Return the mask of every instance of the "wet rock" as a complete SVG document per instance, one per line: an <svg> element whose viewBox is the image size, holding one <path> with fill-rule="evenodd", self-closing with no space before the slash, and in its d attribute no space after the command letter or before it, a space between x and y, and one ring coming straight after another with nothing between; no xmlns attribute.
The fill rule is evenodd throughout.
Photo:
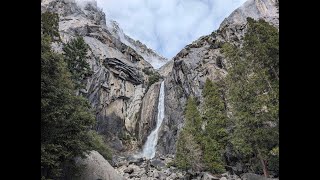
<svg viewBox="0 0 320 180"><path fill-rule="evenodd" d="M127 160L129 164L134 164L138 166L141 166L144 161L144 159L142 158L138 158L131 156L130 157L129 156Z"/></svg>
<svg viewBox="0 0 320 180"><path fill-rule="evenodd" d="M156 126L158 107L158 103L160 88L160 82L158 82L151 85L143 98L140 116L140 120L137 124L137 130L138 140L139 144L143 144L146 141L148 136L155 127Z"/></svg>

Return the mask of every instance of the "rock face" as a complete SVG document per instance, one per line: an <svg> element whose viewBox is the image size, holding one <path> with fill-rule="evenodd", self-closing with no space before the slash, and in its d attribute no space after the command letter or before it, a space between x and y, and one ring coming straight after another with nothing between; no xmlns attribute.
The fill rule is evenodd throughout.
<svg viewBox="0 0 320 180"><path fill-rule="evenodd" d="M275 4L277 0L247 0L241 7L232 12L230 16L223 21L220 26L221 27L225 26L229 24L238 25L245 24L247 19L245 18L250 17L257 20L258 19L262 18L274 25L275 26L279 26L278 16L279 17L277 8L276 8Z"/></svg>
<svg viewBox="0 0 320 180"><path fill-rule="evenodd" d="M138 40L134 40L125 34L124 34L122 30L119 26L117 22L112 20L107 20L107 24L106 29L107 29L112 33L114 37L116 37L122 41L120 42L122 42L133 49L147 61L156 69L158 69L163 65L168 62L168 59L165 58L158 54L153 50L149 48Z"/></svg>
<svg viewBox="0 0 320 180"><path fill-rule="evenodd" d="M106 18L105 14L98 8L95 0L82 1L74 0L43 0L41 3L41 12L48 11L58 13L59 17L59 32L63 43L56 43L52 44L54 50L62 54L62 48L64 43L77 36L82 36L86 42L90 47L87 60L93 73L91 76L84 80L85 88L78 91L87 98L95 111L97 122L96 130L106 136L111 146L116 152L129 151L137 148L137 140L141 144L146 137L152 126L156 109L156 102L159 91L157 84L148 88L148 81L149 77L145 70L149 72L156 72L151 63L161 65L168 61L138 41L136 41L125 35L116 22ZM147 127L146 122L149 124Z"/></svg>
<svg viewBox="0 0 320 180"><path fill-rule="evenodd" d="M141 111L139 120L140 118L139 126L137 126L137 131L139 142L138 142L141 147L145 141L146 141L147 137L155 127L156 125L156 120L158 111L157 106L158 106L160 86L160 82L159 82L150 86L149 90L148 91L145 95L143 99Z"/></svg>
<svg viewBox="0 0 320 180"><path fill-rule="evenodd" d="M174 61L172 60L169 61L164 65L160 68L159 69L159 74L164 77L167 77L168 75L172 70L173 65Z"/></svg>
<svg viewBox="0 0 320 180"><path fill-rule="evenodd" d="M223 22L220 26L220 28L209 35L201 37L197 40L188 45L177 54L173 59L172 70L166 73L168 74L165 80L165 116L159 136L158 149L158 154L174 154L177 135L184 123L183 111L186 103L187 98L191 95L197 98L198 101L202 101L201 93L206 79L208 78L213 81L223 78L227 75L227 71L228 63L221 51L220 51L223 43L228 42L240 46L243 41L241 41L246 31L246 18L251 17L255 19L261 18L278 27L278 15L275 0L249 0L235 11L227 18ZM226 104L228 108L227 101Z"/></svg>
<svg viewBox="0 0 320 180"><path fill-rule="evenodd" d="M115 170L108 162L108 161L103 158L99 153L95 151L91 151L87 156L87 157L83 159L79 158L76 160L78 165L85 165L85 168L81 171L79 176L73 178L73 179L80 180L90 180L88 179L95 180L99 179L102 180L123 180L126 178L121 177Z"/></svg>

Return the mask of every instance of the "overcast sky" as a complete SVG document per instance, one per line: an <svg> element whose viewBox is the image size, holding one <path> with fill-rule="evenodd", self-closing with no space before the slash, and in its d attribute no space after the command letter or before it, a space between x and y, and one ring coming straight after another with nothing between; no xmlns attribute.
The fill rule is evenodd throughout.
<svg viewBox="0 0 320 180"><path fill-rule="evenodd" d="M247 0L97 0L98 6L103 9L107 17L118 22L124 33L136 40L138 40L157 52L161 55L169 59L176 55L182 48L201 36L210 34L212 31L217 29L222 21L234 10Z"/></svg>

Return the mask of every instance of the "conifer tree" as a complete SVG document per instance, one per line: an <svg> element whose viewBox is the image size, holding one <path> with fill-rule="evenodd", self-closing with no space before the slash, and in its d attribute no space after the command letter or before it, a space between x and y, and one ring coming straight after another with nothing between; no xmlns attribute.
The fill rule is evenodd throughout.
<svg viewBox="0 0 320 180"><path fill-rule="evenodd" d="M47 11L41 14L41 34L49 36L51 38L51 42L52 41L60 40L60 37L58 29L59 25L59 18L58 14Z"/></svg>
<svg viewBox="0 0 320 180"><path fill-rule="evenodd" d="M268 160L270 159L272 149L278 146L279 139L278 136L278 107L279 61L279 55L278 42L279 44L278 30L263 20L256 21L248 17L248 29L244 39L244 45L241 49L229 44L225 44L223 49L231 65L228 71L229 73L227 77L230 97L229 101L232 106L233 119L235 126L232 136L231 141L235 149L243 155L249 158L253 158L260 161L260 166L265 176L268 177Z"/></svg>
<svg viewBox="0 0 320 180"><path fill-rule="evenodd" d="M197 143L194 137L188 130L184 129L179 133L179 134L177 142L177 146L175 159L175 163L179 169L180 168L186 170L190 169L195 170L199 170L202 168L201 165L201 154L202 154L200 145Z"/></svg>
<svg viewBox="0 0 320 180"><path fill-rule="evenodd" d="M202 153L200 143L202 137L201 132L201 126L202 120L199 111L198 111L196 102L193 97L189 97L187 101L185 112L185 124L178 137L175 161L177 167L184 169L189 169L198 170L202 168L201 163L201 157Z"/></svg>
<svg viewBox="0 0 320 180"><path fill-rule="evenodd" d="M203 120L208 125L206 125L203 137L204 155L204 162L211 171L218 173L225 171L224 167L225 163L224 162L223 155L228 139L228 134L226 129L227 127L227 119L225 105L224 107L222 88L217 85L217 82L213 83L211 80L207 79L202 93L204 98L203 111Z"/></svg>
<svg viewBox="0 0 320 180"><path fill-rule="evenodd" d="M87 55L89 48L89 46L85 43L84 38L80 36L73 39L69 42L65 44L63 48L65 60L66 60L68 68L70 71L72 75L72 79L76 85L76 88L81 88L82 86L81 81L91 73L89 65L86 60L88 58Z"/></svg>
<svg viewBox="0 0 320 180"><path fill-rule="evenodd" d="M94 124L95 120L91 107L86 99L80 96L75 96L75 86L71 78L71 75L63 56L54 52L51 48L52 38L60 35L53 33L57 31L56 24L51 23L51 19L47 17L48 13L42 14L41 22L42 26L41 31L41 173L42 179L59 179L71 174L74 169L74 157L83 156L87 152L94 149L98 150L105 156L109 156L107 147L102 142L98 135L90 131ZM56 17L56 14L50 14L50 16Z"/></svg>

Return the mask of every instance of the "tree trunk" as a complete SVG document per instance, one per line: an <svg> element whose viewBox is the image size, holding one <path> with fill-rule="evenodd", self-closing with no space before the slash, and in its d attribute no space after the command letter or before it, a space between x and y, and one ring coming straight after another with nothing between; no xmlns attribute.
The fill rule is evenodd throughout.
<svg viewBox="0 0 320 180"><path fill-rule="evenodd" d="M266 162L261 155L258 149L258 157L260 160L263 170L264 175L267 179L269 176L269 175L267 167Z"/></svg>
<svg viewBox="0 0 320 180"><path fill-rule="evenodd" d="M276 72L273 66L271 68L274 74L277 79L278 80L279 80L279 76Z"/></svg>
<svg viewBox="0 0 320 180"><path fill-rule="evenodd" d="M269 176L269 175L266 164L265 160L264 160L261 158L260 157L261 164L263 168L264 175L267 179Z"/></svg>

